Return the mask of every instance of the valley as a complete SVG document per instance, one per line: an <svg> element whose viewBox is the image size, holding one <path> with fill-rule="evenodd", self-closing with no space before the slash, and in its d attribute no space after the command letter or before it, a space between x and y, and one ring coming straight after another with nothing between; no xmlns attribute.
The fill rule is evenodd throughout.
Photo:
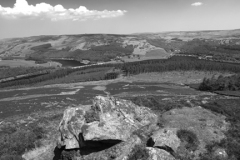
<svg viewBox="0 0 240 160"><path fill-rule="evenodd" d="M240 160L240 43L239 0L150 0L49 0L0 0L0 160Z"/></svg>
<svg viewBox="0 0 240 160"><path fill-rule="evenodd" d="M240 97L240 81L239 77L240 67L239 60L240 30L229 30L227 31L171 32L123 35L107 34L95 34L44 36L38 36L22 38L6 39L0 41L0 149L0 159L7 160L11 159L24 160L98 160L102 159L131 160L157 160L153 157L165 160L235 160L239 159L240 137L239 133Z"/></svg>

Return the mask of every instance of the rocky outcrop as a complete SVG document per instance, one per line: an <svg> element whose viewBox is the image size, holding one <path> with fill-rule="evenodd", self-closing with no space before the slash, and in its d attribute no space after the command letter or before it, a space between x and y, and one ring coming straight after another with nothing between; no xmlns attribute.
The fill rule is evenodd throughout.
<svg viewBox="0 0 240 160"><path fill-rule="evenodd" d="M195 160L199 159L199 155L204 154L206 145L211 142L218 142L225 137L224 133L228 127L224 116L219 115L200 107L195 107L189 108L185 107L170 110L160 115L156 114L148 108L135 105L131 101L110 97L98 96L94 98L92 106L82 106L75 108L69 108L65 110L64 115L59 127L60 134L58 147L66 151L77 152L78 158L80 160L82 156L84 160L106 160L110 159L121 160L137 159L144 160L164 160L187 159L191 159ZM227 157L225 150L216 150L215 157Z"/></svg>
<svg viewBox="0 0 240 160"><path fill-rule="evenodd" d="M142 127L149 125L156 124L157 120L157 116L148 108L142 107L137 106L131 102L126 100L117 99L113 97L106 97L98 96L93 100L93 104L90 110L84 110L83 107L75 108L70 108L65 111L64 115L59 128L61 135L59 139L59 146L65 146L65 149L72 149L83 148L90 141L104 141L111 140L126 141L130 138L134 131L138 130Z"/></svg>

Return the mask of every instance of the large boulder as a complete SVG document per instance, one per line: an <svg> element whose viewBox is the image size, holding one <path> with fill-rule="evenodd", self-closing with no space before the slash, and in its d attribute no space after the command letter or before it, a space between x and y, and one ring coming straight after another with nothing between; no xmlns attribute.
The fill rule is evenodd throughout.
<svg viewBox="0 0 240 160"><path fill-rule="evenodd" d="M156 115L149 109L144 107L140 107L134 104L130 101L119 99L112 97L108 97L98 96L93 99L93 104L89 110L84 109L84 106L76 108L70 108L65 110L62 121L61 122L59 128L61 135L59 138L59 144L61 147L65 146L65 149L76 149L84 147L92 141L107 141L111 140L126 141L130 138L134 131L138 130L143 127L149 125L156 124L158 119Z"/></svg>

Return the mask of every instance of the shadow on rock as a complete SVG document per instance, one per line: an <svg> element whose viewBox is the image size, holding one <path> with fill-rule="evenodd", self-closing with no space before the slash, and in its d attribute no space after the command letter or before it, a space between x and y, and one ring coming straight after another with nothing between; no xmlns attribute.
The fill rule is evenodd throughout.
<svg viewBox="0 0 240 160"><path fill-rule="evenodd" d="M82 155L86 155L96 152L102 151L114 146L122 142L121 140L103 140L99 141L85 141L86 146L80 149L80 154Z"/></svg>

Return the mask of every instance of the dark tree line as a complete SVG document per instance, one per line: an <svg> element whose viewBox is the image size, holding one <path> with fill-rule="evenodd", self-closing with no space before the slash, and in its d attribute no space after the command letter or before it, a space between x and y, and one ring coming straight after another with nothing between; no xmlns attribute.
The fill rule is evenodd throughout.
<svg viewBox="0 0 240 160"><path fill-rule="evenodd" d="M0 88L8 87L13 86L18 86L23 85L34 84L48 80L60 78L65 76L71 73L71 70L67 69L59 69L61 70L57 70L53 72L48 73L50 74L41 75L36 77L23 79L19 80L4 82L5 83L0 83Z"/></svg>
<svg viewBox="0 0 240 160"><path fill-rule="evenodd" d="M95 72L98 72L98 68L108 68L114 66L110 64L110 65L92 66L91 66L84 68L70 69L72 68L63 68L47 73L49 74L42 75L35 77L28 78L17 80L0 83L0 88L15 86L28 85L34 84L42 82L49 80L52 80L62 78L67 76L75 72L83 71L82 74L87 74L90 72L85 72L86 70L91 69L95 70ZM101 80L114 79L118 77L119 73L111 72L110 72L103 75L98 75L100 76L93 79L91 80ZM121 67L117 65L116 65L116 67Z"/></svg>
<svg viewBox="0 0 240 160"><path fill-rule="evenodd" d="M228 63L210 61L206 60L202 60L192 57L188 57L174 56L169 59L163 60L152 60L137 62L129 63L125 63L121 68L125 71L126 75L136 74L152 72L161 72L168 71L181 70L185 71L189 70L193 70L214 71L228 71L237 73L240 72L240 64Z"/></svg>

